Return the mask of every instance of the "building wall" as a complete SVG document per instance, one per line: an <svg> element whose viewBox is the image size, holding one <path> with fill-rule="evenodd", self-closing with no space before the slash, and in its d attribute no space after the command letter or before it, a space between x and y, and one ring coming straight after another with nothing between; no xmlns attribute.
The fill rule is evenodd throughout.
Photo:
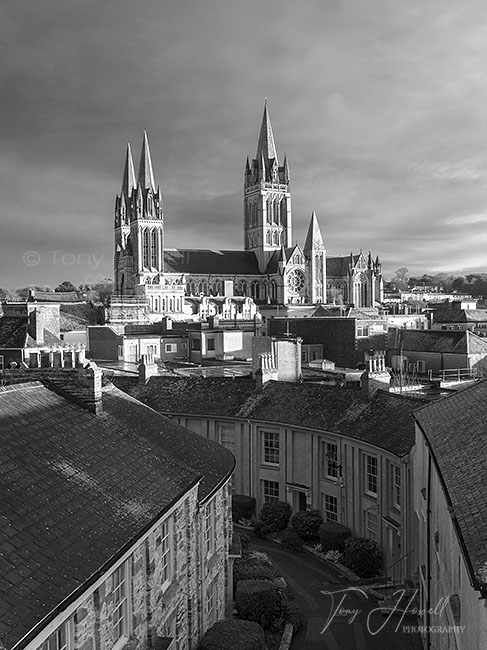
<svg viewBox="0 0 487 650"><path fill-rule="evenodd" d="M218 418L194 415L172 414L173 419L184 426L230 449L237 459L232 486L235 493L250 495L256 498L258 512L268 497L269 488L276 487L276 500L287 500L295 510L303 508L319 509L326 520L326 505L336 505L336 520L350 528L356 536L373 536L371 528L376 520L376 538L385 555L385 568L395 564L389 571L389 577L400 581L413 574L413 562L409 552L414 546L414 532L411 526L410 491L412 482L411 467L408 456L402 458L372 445L329 432L268 422L246 420L235 418ZM374 495L366 489L367 475L367 455L377 460L377 491ZM335 469L328 474L327 444L336 445ZM399 507L394 501L394 467L399 473ZM277 440L278 450L266 448L266 444L275 445Z"/></svg>
<svg viewBox="0 0 487 650"><path fill-rule="evenodd" d="M471 586L471 580L451 516L451 512L434 462L420 428L416 426L416 444L413 459L415 477L414 488L414 510L418 528L418 552L415 558L419 582L418 587L421 598L421 609L425 610L421 622L425 626L441 626L445 629L452 628L448 632L428 634L432 650L467 650L487 647L487 601L481 598L481 594ZM428 638L426 632L423 636L426 644Z"/></svg>
<svg viewBox="0 0 487 650"><path fill-rule="evenodd" d="M37 650L51 636L63 629L67 632L67 650L107 650L126 647L135 650L150 648L156 637L173 637L173 642L169 650L194 650L205 631L215 622L225 618L229 593L228 582L229 567L228 551L232 534L230 485L229 480L203 503L198 503L198 485L191 488L179 502L154 525L124 556L75 602L62 612L26 646L26 650ZM116 619L119 609L117 597L122 593L126 598L121 636L117 635ZM118 588L122 572L126 579L124 588ZM207 526L206 513L211 511L211 526Z"/></svg>

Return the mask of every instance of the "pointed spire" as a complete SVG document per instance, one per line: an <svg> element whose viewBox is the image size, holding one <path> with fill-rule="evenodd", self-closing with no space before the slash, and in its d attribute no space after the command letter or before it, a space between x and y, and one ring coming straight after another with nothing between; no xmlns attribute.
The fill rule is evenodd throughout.
<svg viewBox="0 0 487 650"><path fill-rule="evenodd" d="M267 103L267 97L265 101L264 111L262 121L259 137L257 149L256 159L259 159L261 154L262 154L266 162L273 158L277 160L277 156L274 139Z"/></svg>
<svg viewBox="0 0 487 650"><path fill-rule="evenodd" d="M285 154L284 158L283 167L284 173L284 177L283 179L285 183L288 183L290 179L289 164L288 165L287 155Z"/></svg>
<svg viewBox="0 0 487 650"><path fill-rule="evenodd" d="M313 211L311 217L310 223L303 251L308 252L314 250L324 249L324 245L322 235L317 218L315 210Z"/></svg>
<svg viewBox="0 0 487 650"><path fill-rule="evenodd" d="M133 161L130 144L128 142L127 147L124 169L122 185L121 190L121 196L124 197L130 198L131 195L136 186L136 181Z"/></svg>
<svg viewBox="0 0 487 650"><path fill-rule="evenodd" d="M152 166L152 164L149 146L147 133L144 129L144 136L139 166L138 182L141 189L149 189L156 191Z"/></svg>

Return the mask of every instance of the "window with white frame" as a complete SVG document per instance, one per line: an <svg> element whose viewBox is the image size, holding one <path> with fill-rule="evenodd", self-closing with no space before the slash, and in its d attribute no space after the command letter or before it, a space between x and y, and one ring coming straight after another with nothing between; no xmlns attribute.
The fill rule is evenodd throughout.
<svg viewBox="0 0 487 650"><path fill-rule="evenodd" d="M165 346L165 352L168 353L177 353L177 344L175 343L166 343Z"/></svg>
<svg viewBox="0 0 487 650"><path fill-rule="evenodd" d="M204 549L206 557L207 557L213 554L215 549L215 514L214 501L212 501L206 505L205 510L205 526L204 543L205 547Z"/></svg>
<svg viewBox="0 0 487 650"><path fill-rule="evenodd" d="M118 345L118 359L121 360L123 359L123 345ZM1 357L0 359L0 364L1 362Z"/></svg>
<svg viewBox="0 0 487 650"><path fill-rule="evenodd" d="M66 621L59 626L54 633L53 633L39 646L38 650L68 650L72 644L71 642L70 625L70 621Z"/></svg>
<svg viewBox="0 0 487 650"><path fill-rule="evenodd" d="M271 502L279 501L279 482L267 480L262 480L262 498L264 503Z"/></svg>
<svg viewBox="0 0 487 650"><path fill-rule="evenodd" d="M3 370L4 368L4 356L2 355L0 355L0 370Z"/></svg>
<svg viewBox="0 0 487 650"><path fill-rule="evenodd" d="M114 572L112 576L113 582L113 612L112 619L114 635L114 639L117 641L121 638L129 634L128 625L128 592L129 588L128 579L128 562L123 562Z"/></svg>
<svg viewBox="0 0 487 650"><path fill-rule="evenodd" d="M377 457L369 455L365 455L365 488L366 492L377 496L378 474L378 462Z"/></svg>
<svg viewBox="0 0 487 650"><path fill-rule="evenodd" d="M369 336L369 329L368 325L361 323L357 323L356 336L359 337L365 337Z"/></svg>
<svg viewBox="0 0 487 650"><path fill-rule="evenodd" d="M323 497L323 509L325 517L326 522L330 521L337 522L338 520L338 498L332 495L324 494Z"/></svg>
<svg viewBox="0 0 487 650"><path fill-rule="evenodd" d="M172 520L168 519L156 530L155 541L156 551L160 554L161 580L163 589L170 584L172 577L173 551L173 527Z"/></svg>
<svg viewBox="0 0 487 650"><path fill-rule="evenodd" d="M378 514L376 509L372 510L365 510L365 536L378 542L379 519Z"/></svg>
<svg viewBox="0 0 487 650"><path fill-rule="evenodd" d="M393 497L394 501L394 505L397 509L401 507L401 469L398 465L393 465L392 468Z"/></svg>
<svg viewBox="0 0 487 650"><path fill-rule="evenodd" d="M322 447L323 453L323 473L326 478L337 479L338 477L338 445L334 443L324 442Z"/></svg>
<svg viewBox="0 0 487 650"><path fill-rule="evenodd" d="M264 463L269 464L275 465L279 465L279 432L263 431L262 434L262 441L263 449L262 458Z"/></svg>

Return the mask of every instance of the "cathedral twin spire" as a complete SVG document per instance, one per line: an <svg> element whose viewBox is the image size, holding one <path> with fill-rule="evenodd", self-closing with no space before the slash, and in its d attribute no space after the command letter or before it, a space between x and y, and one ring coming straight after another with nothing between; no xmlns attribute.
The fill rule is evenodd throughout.
<svg viewBox="0 0 487 650"><path fill-rule="evenodd" d="M145 130L143 140L139 165L139 171L137 179L136 179L130 143L127 144L122 185L121 192L125 197L130 198L133 191L139 187L143 190L149 189L156 194L156 191L151 157L147 133Z"/></svg>

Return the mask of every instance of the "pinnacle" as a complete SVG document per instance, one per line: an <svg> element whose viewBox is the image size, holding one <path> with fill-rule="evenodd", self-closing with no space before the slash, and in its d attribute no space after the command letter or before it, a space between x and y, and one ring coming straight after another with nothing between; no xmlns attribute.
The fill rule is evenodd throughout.
<svg viewBox="0 0 487 650"><path fill-rule="evenodd" d="M139 166L138 182L142 189L150 189L155 192L155 185L150 152L147 131L144 129L144 136Z"/></svg>
<svg viewBox="0 0 487 650"><path fill-rule="evenodd" d="M324 247L323 239L321 231L315 211L313 210L311 217L307 235L306 238L304 248L305 251L309 251L319 249L323 249Z"/></svg>
<svg viewBox="0 0 487 650"><path fill-rule="evenodd" d="M127 146L122 185L121 192L122 196L130 197L132 193L136 186L136 181L133 161L130 144L129 142Z"/></svg>

